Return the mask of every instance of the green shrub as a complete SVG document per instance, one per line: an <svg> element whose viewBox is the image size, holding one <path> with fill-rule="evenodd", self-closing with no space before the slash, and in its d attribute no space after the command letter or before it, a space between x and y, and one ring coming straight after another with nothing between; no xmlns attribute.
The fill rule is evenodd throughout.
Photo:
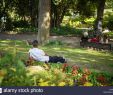
<svg viewBox="0 0 113 95"><path fill-rule="evenodd" d="M113 18L110 20L109 21L107 24L107 28L108 26L109 30L113 30Z"/></svg>
<svg viewBox="0 0 113 95"><path fill-rule="evenodd" d="M108 27L109 30L113 30L113 14L109 14L107 15L109 16L105 17L104 22L104 27Z"/></svg>
<svg viewBox="0 0 113 95"><path fill-rule="evenodd" d="M14 31L16 31L18 33L31 33L31 32L35 33L39 30L38 29L34 27L30 27L28 28L15 28Z"/></svg>
<svg viewBox="0 0 113 95"><path fill-rule="evenodd" d="M94 17L86 18L85 18L81 16L77 16L69 17L65 16L62 23L63 26L67 25L71 27L79 28L92 27L95 19Z"/></svg>
<svg viewBox="0 0 113 95"><path fill-rule="evenodd" d="M5 26L5 30L6 30L10 31L13 30L13 25L12 21L10 17L7 17Z"/></svg>
<svg viewBox="0 0 113 95"><path fill-rule="evenodd" d="M25 28L30 26L28 22L26 21L21 20L19 21L13 21L13 24L14 28L23 28L24 27Z"/></svg>
<svg viewBox="0 0 113 95"><path fill-rule="evenodd" d="M20 55L15 56L12 54L6 54L2 59L1 57L0 66L0 70L3 70L7 72L4 76L0 85L3 86L29 86L33 85L30 77L27 77L24 63L22 62L19 56ZM1 75L0 77L1 79Z"/></svg>
<svg viewBox="0 0 113 95"><path fill-rule="evenodd" d="M69 26L61 26L63 27L56 28L56 27L52 29L51 30L51 34L52 34L55 35L53 34L58 35L63 35L72 36L76 36L81 35L83 31L80 29L73 28Z"/></svg>

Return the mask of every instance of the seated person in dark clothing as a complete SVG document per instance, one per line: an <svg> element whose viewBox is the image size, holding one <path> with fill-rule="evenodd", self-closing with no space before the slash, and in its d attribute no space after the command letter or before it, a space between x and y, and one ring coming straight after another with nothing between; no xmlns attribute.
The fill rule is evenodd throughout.
<svg viewBox="0 0 113 95"><path fill-rule="evenodd" d="M82 42L88 42L88 37L86 37L82 36L81 39Z"/></svg>
<svg viewBox="0 0 113 95"><path fill-rule="evenodd" d="M55 63L59 62L62 63L66 63L66 60L62 57L54 56L50 56L46 55L44 51L38 48L38 41L36 40L34 40L32 44L33 46L34 47L29 50L29 59L31 60L32 59L36 61L39 61L47 63L50 62L51 63Z"/></svg>

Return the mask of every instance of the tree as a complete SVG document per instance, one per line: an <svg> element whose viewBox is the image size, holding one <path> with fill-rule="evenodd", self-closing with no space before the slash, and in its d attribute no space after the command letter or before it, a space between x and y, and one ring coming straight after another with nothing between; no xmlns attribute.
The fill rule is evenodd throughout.
<svg viewBox="0 0 113 95"><path fill-rule="evenodd" d="M77 0L76 8L77 6L76 10L81 16L86 17L94 16L95 11L96 7L94 0Z"/></svg>
<svg viewBox="0 0 113 95"><path fill-rule="evenodd" d="M68 12L69 12L70 9L75 8L74 6L77 6L75 5L77 0L51 0L51 26L54 27L59 27L62 22L63 19L65 14Z"/></svg>
<svg viewBox="0 0 113 95"><path fill-rule="evenodd" d="M94 29L96 34L100 36L102 32L102 23L104 11L105 4L106 0L98 0L97 3L97 17L95 23Z"/></svg>
<svg viewBox="0 0 113 95"><path fill-rule="evenodd" d="M49 37L50 25L50 8L51 0L39 0L39 10L38 23L38 38L37 38L39 42L39 44L41 44L46 41L47 41L48 37Z"/></svg>

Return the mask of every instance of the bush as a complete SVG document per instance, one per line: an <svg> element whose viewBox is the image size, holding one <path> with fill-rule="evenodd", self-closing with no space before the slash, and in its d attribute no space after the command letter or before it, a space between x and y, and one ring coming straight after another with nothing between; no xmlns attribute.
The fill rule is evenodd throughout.
<svg viewBox="0 0 113 95"><path fill-rule="evenodd" d="M7 20L6 23L5 29L9 31L13 30L13 25L12 21L10 17L9 17L5 20Z"/></svg>
<svg viewBox="0 0 113 95"><path fill-rule="evenodd" d="M81 28L92 27L93 27L93 25L95 18L94 17L86 18L85 18L81 16L77 16L69 17L65 16L62 23L63 26L67 25L71 27Z"/></svg>
<svg viewBox="0 0 113 95"><path fill-rule="evenodd" d="M13 21L13 27L16 28L23 28L24 27L25 28L30 26L28 22L26 21L21 20L19 21Z"/></svg>
<svg viewBox="0 0 113 95"><path fill-rule="evenodd" d="M39 30L38 29L34 27L30 27L28 28L15 28L14 31L16 31L18 33L31 33L31 32L35 33Z"/></svg>
<svg viewBox="0 0 113 95"><path fill-rule="evenodd" d="M105 16L104 23L104 28L105 26L108 27L109 30L113 30L113 14L110 15L110 13L106 18Z"/></svg>
<svg viewBox="0 0 113 95"><path fill-rule="evenodd" d="M73 28L69 26L61 26L63 27L56 28L56 27L51 29L51 34L54 35L62 35L73 36L77 36L81 35L83 31L80 29Z"/></svg>
<svg viewBox="0 0 113 95"><path fill-rule="evenodd" d="M109 30L113 30L113 17L112 19L108 21L107 26Z"/></svg>
<svg viewBox="0 0 113 95"><path fill-rule="evenodd" d="M0 80L2 77L1 84L0 85L3 86L29 86L33 83L32 82L30 77L27 77L26 73L25 66L21 60L19 56L21 55L14 56L16 55L10 54L9 53L7 54L2 58L1 57L0 64L0 74L2 70L3 75L0 75Z"/></svg>

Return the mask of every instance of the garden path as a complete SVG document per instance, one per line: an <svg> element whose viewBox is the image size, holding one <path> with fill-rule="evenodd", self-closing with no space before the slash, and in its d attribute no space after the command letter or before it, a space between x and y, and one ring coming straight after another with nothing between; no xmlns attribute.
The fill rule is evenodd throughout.
<svg viewBox="0 0 113 95"><path fill-rule="evenodd" d="M7 39L12 40L31 40L31 41L36 39L37 38L37 34L10 34L6 33L8 34L4 33L0 33L0 40L7 40L5 39L9 40ZM61 36L50 36L50 38L48 39L53 40L59 40L68 44L71 46L79 46L80 37L79 39L79 37L75 37Z"/></svg>

